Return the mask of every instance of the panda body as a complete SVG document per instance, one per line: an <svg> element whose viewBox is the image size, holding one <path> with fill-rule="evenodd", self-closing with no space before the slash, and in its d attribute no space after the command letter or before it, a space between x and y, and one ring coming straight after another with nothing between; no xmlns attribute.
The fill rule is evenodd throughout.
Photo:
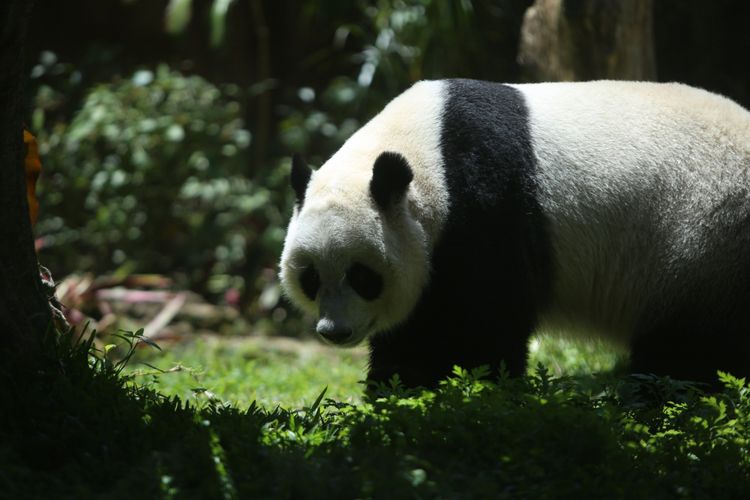
<svg viewBox="0 0 750 500"><path fill-rule="evenodd" d="M292 179L298 198L282 253L281 280L289 298L303 309L318 316L317 332L331 343L349 346L369 338L371 355L368 380L385 381L397 372L407 385L433 385L457 364L468 367L486 364L496 368L502 359L513 374L524 372L528 337L535 329L605 339L630 345L632 370L710 380L718 367L744 375L750 346L750 113L726 98L679 84L602 82L511 85L465 80L417 82L354 135L313 175L296 159Z"/></svg>

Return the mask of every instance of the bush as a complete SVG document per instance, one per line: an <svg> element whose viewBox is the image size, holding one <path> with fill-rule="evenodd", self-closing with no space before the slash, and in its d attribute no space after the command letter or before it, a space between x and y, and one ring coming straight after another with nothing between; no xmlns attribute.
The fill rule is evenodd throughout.
<svg viewBox="0 0 750 500"><path fill-rule="evenodd" d="M248 149L252 135L244 128L241 97L236 85L219 88L196 76L186 77L163 66L155 72L139 70L131 78L97 86L88 92L77 115L68 123L59 123L39 134L44 162L44 179L40 188L44 208L37 232L42 235L43 259L58 276L77 269L96 273L123 272L153 272L177 275L179 284L208 294L219 294L231 288L255 292L257 278L271 282L274 272L262 274L264 269L273 268L281 248L288 201L287 190L278 188L286 179L281 166L250 172ZM38 94L37 108L43 110L53 91L42 86Z"/></svg>

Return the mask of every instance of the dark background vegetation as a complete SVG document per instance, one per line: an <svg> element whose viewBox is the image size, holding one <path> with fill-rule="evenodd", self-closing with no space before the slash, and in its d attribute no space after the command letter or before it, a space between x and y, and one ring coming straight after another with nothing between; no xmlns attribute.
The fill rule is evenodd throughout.
<svg viewBox="0 0 750 500"><path fill-rule="evenodd" d="M212 19L212 8L222 2L149 0L39 1L32 15L28 43L27 123L39 137L45 170L41 185L42 217L36 232L40 258L58 278L74 272L125 276L135 273L155 273L173 278L176 287L193 289L211 302L237 307L246 318L274 319L268 328L298 330L280 299L275 269L291 201L286 184L289 156L296 151L320 165L353 131L414 81L425 78L467 77L510 82L527 81L537 76L518 63L521 26L530 0L400 0L359 1L238 0L230 3L227 16ZM663 81L680 81L723 93L748 107L750 100L749 38L743 25L750 12L746 2L664 0L639 2L652 11L656 79ZM564 3L567 17L585 26L592 2L572 0ZM619 2L600 2L597 8L605 12ZM189 17L180 16L179 6L189 6ZM223 32L221 40L213 40L217 28ZM573 55L585 62L585 52Z"/></svg>

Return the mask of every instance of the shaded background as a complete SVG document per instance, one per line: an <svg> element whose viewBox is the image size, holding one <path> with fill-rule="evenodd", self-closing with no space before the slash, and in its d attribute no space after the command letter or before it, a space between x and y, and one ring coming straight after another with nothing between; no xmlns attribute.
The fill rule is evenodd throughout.
<svg viewBox="0 0 750 500"><path fill-rule="evenodd" d="M74 324L89 322L101 332L146 325L153 336L179 335L193 330L297 334L305 328L280 295L276 266L292 201L287 182L290 154L299 151L317 166L387 102L419 78L465 77L511 82L547 79L634 78L619 65L601 66L596 60L632 62L644 79L684 82L727 95L747 107L750 103L750 41L745 24L750 14L748 2L683 0L636 1L420 0L397 1L187 0L39 0L32 17L28 43L27 124L39 139L44 169L40 190L42 212L36 229L38 256L61 282L58 292ZM529 23L530 8L536 8L538 24ZM524 52L524 40L538 44ZM636 15L625 11L625 6L640 9Z"/></svg>

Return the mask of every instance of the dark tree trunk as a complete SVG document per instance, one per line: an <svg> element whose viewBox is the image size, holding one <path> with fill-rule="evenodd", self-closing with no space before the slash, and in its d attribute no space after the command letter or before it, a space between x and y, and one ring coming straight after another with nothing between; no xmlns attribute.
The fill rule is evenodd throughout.
<svg viewBox="0 0 750 500"><path fill-rule="evenodd" d="M34 354L51 322L50 308L41 284L33 242L25 188L24 155L22 128L23 102L22 98L24 67L22 60L22 51L33 2L29 0L1 0L0 5L0 346L0 353Z"/></svg>
<svg viewBox="0 0 750 500"><path fill-rule="evenodd" d="M524 15L519 52L519 61L529 79L539 81L567 81L599 79L655 80L656 74L653 34L653 0L536 0Z"/></svg>

